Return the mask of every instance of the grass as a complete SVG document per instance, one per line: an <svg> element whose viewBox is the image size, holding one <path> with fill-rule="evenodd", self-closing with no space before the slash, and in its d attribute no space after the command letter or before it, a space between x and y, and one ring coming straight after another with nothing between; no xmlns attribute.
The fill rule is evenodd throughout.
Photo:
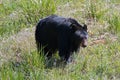
<svg viewBox="0 0 120 80"><path fill-rule="evenodd" d="M48 15L53 14L54 14L55 10L56 10L56 6L54 1L52 0L26 0L27 1L19 0L15 0L17 1L11 0L10 1L8 0L4 1L1 1L0 6L0 12L2 12L2 14L0 14L1 21L0 24L1 25L0 28L0 35L9 34L14 34L15 32L19 32L22 28L29 27L30 27L36 24L39 20L41 18Z"/></svg>
<svg viewBox="0 0 120 80"><path fill-rule="evenodd" d="M120 78L120 23L120 7L120 1L118 0L109 0L109 2L105 0L67 0L65 1L63 0L54 2L54 0L40 0L42 1L36 0L15 0L17 1L11 0L5 0L0 3L0 59L0 80L119 80ZM72 17L76 19L80 22L83 23L85 22L88 26L88 30L89 36L88 43L89 43L87 48L81 48L80 52L77 53L72 56L74 61L70 63L65 66L61 63L57 62L58 66L54 64L54 59L57 59L58 55L55 55L53 59L50 61L46 61L44 57L42 55L40 56L37 52L34 37L35 25L39 20L39 18L42 18L50 14L55 14L53 13L66 17Z"/></svg>
<svg viewBox="0 0 120 80"><path fill-rule="evenodd" d="M111 18L110 16L110 19L108 19L109 26L109 30L111 30L111 32L116 33L118 33L120 30L120 18L118 14L113 14ZM112 31L112 29L113 29L113 30Z"/></svg>

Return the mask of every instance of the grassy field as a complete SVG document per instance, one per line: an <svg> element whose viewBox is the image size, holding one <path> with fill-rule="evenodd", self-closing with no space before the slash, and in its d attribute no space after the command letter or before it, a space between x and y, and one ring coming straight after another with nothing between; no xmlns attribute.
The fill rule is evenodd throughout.
<svg viewBox="0 0 120 80"><path fill-rule="evenodd" d="M120 0L1 0L0 3L0 80L120 80ZM80 52L75 54L72 56L74 60L70 63L65 66L61 63L60 63L56 65L54 61L54 59L59 59L58 55L54 55L53 59L50 60L52 61L46 61L44 57L37 54L36 46L34 36L35 27L37 23L40 19L49 15L51 14L56 14L65 17L70 17L74 18L80 22L81 24L85 22L88 26L89 39L88 40L88 47L86 48L81 48Z"/></svg>

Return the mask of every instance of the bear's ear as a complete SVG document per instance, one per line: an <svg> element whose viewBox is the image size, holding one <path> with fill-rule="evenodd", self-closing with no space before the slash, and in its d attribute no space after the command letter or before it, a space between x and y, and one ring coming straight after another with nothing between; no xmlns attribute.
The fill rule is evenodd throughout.
<svg viewBox="0 0 120 80"><path fill-rule="evenodd" d="M83 28L86 32L87 30L87 25L85 24L84 23Z"/></svg>
<svg viewBox="0 0 120 80"><path fill-rule="evenodd" d="M79 30L81 28L75 24L71 24L70 27L71 27L73 31Z"/></svg>

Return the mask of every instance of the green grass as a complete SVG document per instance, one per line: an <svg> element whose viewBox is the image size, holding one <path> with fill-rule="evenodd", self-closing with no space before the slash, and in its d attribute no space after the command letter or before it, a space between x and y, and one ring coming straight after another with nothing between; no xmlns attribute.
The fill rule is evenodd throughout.
<svg viewBox="0 0 120 80"><path fill-rule="evenodd" d="M120 31L120 18L118 14L113 14L112 17L111 16L108 20L109 26L109 30L114 33L119 33Z"/></svg>
<svg viewBox="0 0 120 80"><path fill-rule="evenodd" d="M115 43L108 44L106 45L102 45L92 46L85 49L85 52L83 48L81 51L82 52L78 54L73 56L75 61L75 63L71 63L69 64L65 67L55 67L55 66L51 68L46 68L45 65L45 61L43 57L38 54L37 53L35 50L31 50L30 53L23 53L22 58L23 59L19 62L15 61L17 60L12 59L7 63L3 64L1 68L0 69L0 76L2 80L6 80L8 79L12 80L15 79L19 80L24 79L37 80L41 79L42 80L52 80L50 79L59 80L59 79L66 80L66 79L73 80L84 80L93 79L97 80L110 79L113 77L116 77L116 80L118 75L118 78L120 74L120 70L119 66L120 66L119 60L120 54L119 56L120 49L119 42L115 42Z"/></svg>
<svg viewBox="0 0 120 80"><path fill-rule="evenodd" d="M39 0L41 1L37 0L15 0L17 1L11 0L10 1L8 0L4 1L1 1L0 6L0 12L1 12L0 16L1 20L0 25L0 35L9 34L14 34L16 32L20 31L22 28L29 27L36 25L36 24L39 20L41 18L48 15L53 14L54 14L56 10L56 6L54 0Z"/></svg>
<svg viewBox="0 0 120 80"><path fill-rule="evenodd" d="M7 0L3 0L0 4L0 80L119 80L120 78L120 16L120 7L120 1L118 0L108 0L111 2L107 2L106 0L58 0L54 2L54 0L42 0L42 4L39 0ZM51 14L55 14L53 13L66 17L72 17L76 19L80 22L83 23L85 22L88 26L89 39L88 40L88 47L86 48L81 48L80 52L77 53L72 56L74 61L70 63L65 66L61 63L59 61L58 55L54 55L54 57L49 61L45 60L45 57L41 56L37 53L34 37L35 26L39 19ZM54 59L58 60L57 61L56 66L54 63Z"/></svg>

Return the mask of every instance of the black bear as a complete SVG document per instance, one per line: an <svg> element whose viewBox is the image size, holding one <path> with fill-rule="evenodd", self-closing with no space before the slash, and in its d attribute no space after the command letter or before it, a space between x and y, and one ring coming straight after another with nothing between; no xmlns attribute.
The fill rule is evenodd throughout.
<svg viewBox="0 0 120 80"><path fill-rule="evenodd" d="M36 27L35 36L35 38L37 46L38 52L40 51L42 45L44 47L43 50L44 50L44 54L49 58L51 57L54 52L58 50L59 51L59 55L61 59L65 61L65 62L68 61L69 58L71 54L75 51L75 52L79 50L80 46L82 47L86 47L87 45L87 40L88 36L87 29L87 25L83 24L85 25L80 25L75 19L69 18L65 18L60 16L54 15L50 15L52 16L49 16L39 21L39 22Z"/></svg>

